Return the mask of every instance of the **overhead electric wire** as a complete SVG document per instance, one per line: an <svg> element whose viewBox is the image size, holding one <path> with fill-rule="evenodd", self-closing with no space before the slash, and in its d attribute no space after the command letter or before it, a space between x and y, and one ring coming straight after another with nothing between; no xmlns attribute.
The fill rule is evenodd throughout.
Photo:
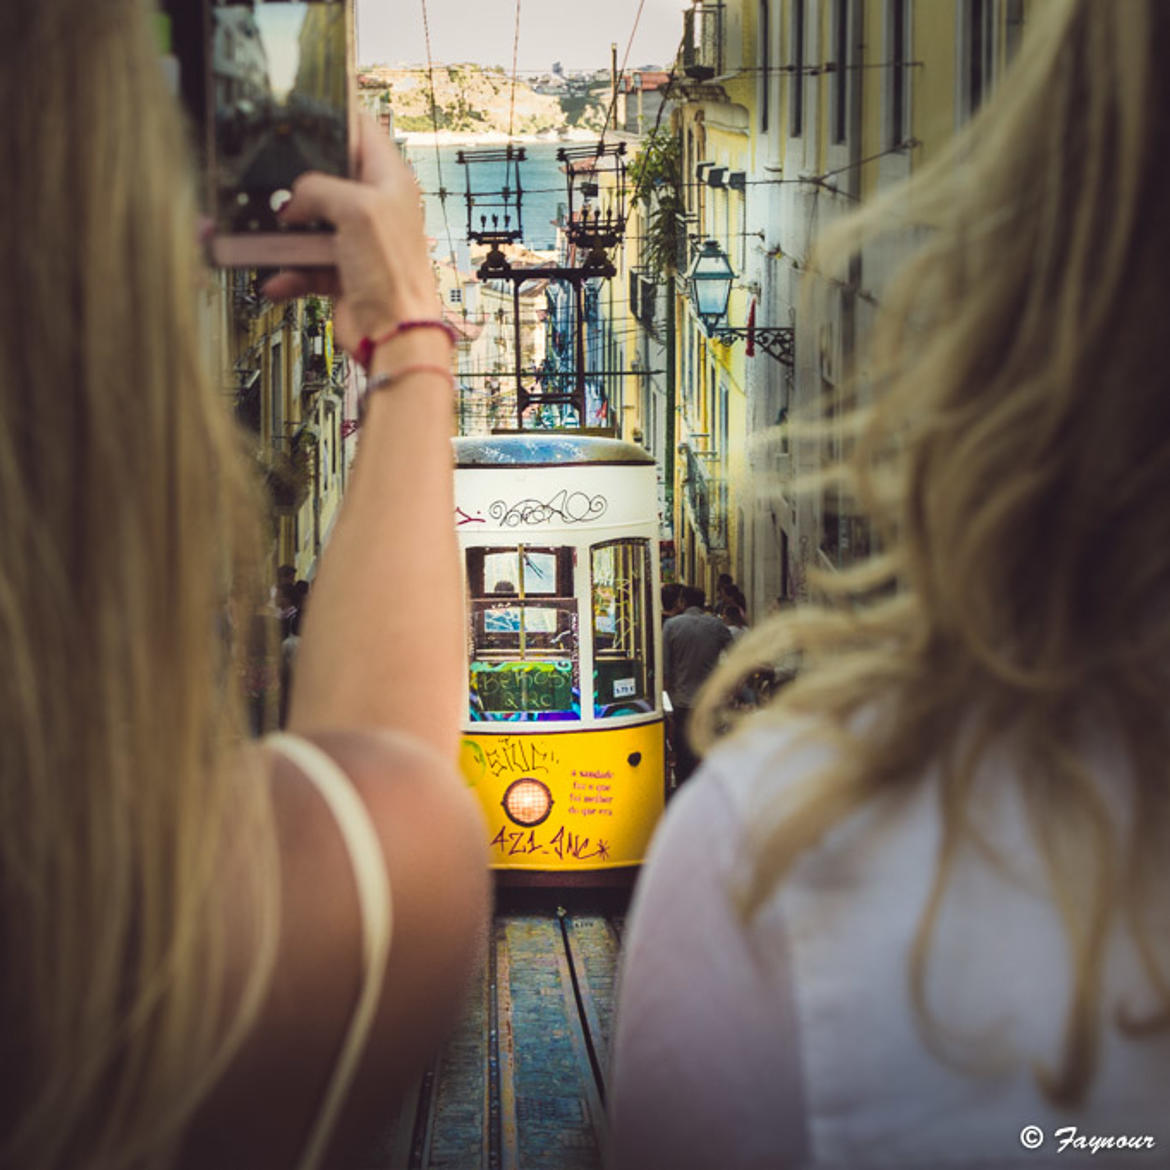
<svg viewBox="0 0 1170 1170"><path fill-rule="evenodd" d="M508 133L509 140L513 137L514 121L515 101L518 73L518 49L520 30L521 0L516 0L515 11L515 20L512 69Z"/></svg>
<svg viewBox="0 0 1170 1170"><path fill-rule="evenodd" d="M836 62L827 61L822 63L799 66L790 65L744 66L737 67L730 76L750 73L755 74L780 74L791 75L798 72L809 77L839 71ZM849 63L842 68L847 72L891 68L922 68L926 62L918 60L895 61ZM399 73L427 73L426 64L405 64L390 66L371 65L367 68ZM589 72L595 75L606 74L606 79L596 75L590 80L566 77L566 81L578 81L596 88L603 86L610 75L609 70L599 69ZM542 77L552 75L549 69L515 69L516 75L520 77ZM506 73L502 66L478 66L486 72ZM634 70L640 73L655 73L668 72L664 69L649 68ZM708 83L694 80L694 84L721 84L713 80ZM462 63L454 63L447 68L459 67Z"/></svg>
<svg viewBox="0 0 1170 1170"><path fill-rule="evenodd" d="M917 148L921 143L916 138L909 138L866 157L822 173L818 175L789 178L744 179L745 186L774 186L798 184L817 186L824 185L827 180L886 156ZM702 180L691 180L678 184L679 190L707 189L714 190L730 190L725 187L712 187ZM550 188L525 188L525 195L563 193L564 188L559 186ZM447 193L428 191L425 195L441 198ZM637 198L637 188L632 197Z"/></svg>
<svg viewBox="0 0 1170 1170"><path fill-rule="evenodd" d="M620 83L625 74L632 46L645 4L645 0L640 0L631 31L626 47L622 63L617 75L613 80L613 93L610 105L602 131L598 150L604 146L606 133L613 118L616 107Z"/></svg>
<svg viewBox="0 0 1170 1170"><path fill-rule="evenodd" d="M448 246L449 256L453 271L457 273L458 267L451 229L447 213L446 204L447 192L443 183L441 158L438 139L439 133L436 97L427 0L421 0L425 50L427 57L427 70L431 107L431 118L435 140L434 144L436 173L440 189L438 195Z"/></svg>
<svg viewBox="0 0 1170 1170"><path fill-rule="evenodd" d="M660 98L659 106L649 140L650 142L657 136L666 107L670 97L671 90L675 83L677 70L686 42L686 33L685 28L670 67L665 85ZM636 186L631 200L631 204L642 197L641 182Z"/></svg>

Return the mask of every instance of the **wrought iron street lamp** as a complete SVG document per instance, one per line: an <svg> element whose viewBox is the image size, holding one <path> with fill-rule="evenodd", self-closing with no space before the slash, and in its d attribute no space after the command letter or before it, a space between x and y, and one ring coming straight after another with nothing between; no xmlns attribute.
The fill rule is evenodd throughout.
<svg viewBox="0 0 1170 1170"><path fill-rule="evenodd" d="M756 345L776 360L790 367L794 365L794 327L754 326L754 310L747 327L735 327L720 323L726 318L732 284L736 276L726 255L715 240L706 240L701 246L687 274L689 296L708 337L725 345L731 345L738 339L749 339L748 355Z"/></svg>
<svg viewBox="0 0 1170 1170"><path fill-rule="evenodd" d="M702 244L691 265L686 277L689 295L696 312L709 336L726 316L732 284L735 276L727 257L716 241L707 239Z"/></svg>

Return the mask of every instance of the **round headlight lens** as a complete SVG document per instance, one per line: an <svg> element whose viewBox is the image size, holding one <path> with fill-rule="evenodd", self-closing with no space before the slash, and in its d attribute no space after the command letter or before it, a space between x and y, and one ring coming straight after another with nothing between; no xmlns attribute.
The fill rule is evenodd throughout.
<svg viewBox="0 0 1170 1170"><path fill-rule="evenodd" d="M553 802L550 790L542 781L531 778L523 778L510 784L503 797L502 804L507 816L516 824L525 827L532 827L540 824L547 819L552 810Z"/></svg>

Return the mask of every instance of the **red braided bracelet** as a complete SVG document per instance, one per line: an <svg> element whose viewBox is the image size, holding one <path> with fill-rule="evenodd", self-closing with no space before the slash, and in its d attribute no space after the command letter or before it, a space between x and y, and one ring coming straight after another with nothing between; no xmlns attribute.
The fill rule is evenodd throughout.
<svg viewBox="0 0 1170 1170"><path fill-rule="evenodd" d="M454 327L443 319L418 319L400 322L383 335L375 338L365 336L359 341L354 354L355 359L362 369L367 370L377 347L406 332L417 329L436 329L444 332L453 346L458 342L459 336Z"/></svg>
<svg viewBox="0 0 1170 1170"><path fill-rule="evenodd" d="M364 420L367 408L367 400L374 392L394 386L405 377L415 374L428 373L440 375L454 388L455 377L449 368L433 363L415 363L391 371L379 373L368 381L358 401L358 421L359 427Z"/></svg>

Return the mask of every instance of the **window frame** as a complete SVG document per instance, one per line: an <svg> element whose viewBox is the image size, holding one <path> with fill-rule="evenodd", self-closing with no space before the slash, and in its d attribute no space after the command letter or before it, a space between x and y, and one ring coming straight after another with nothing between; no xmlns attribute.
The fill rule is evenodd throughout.
<svg viewBox="0 0 1170 1170"><path fill-rule="evenodd" d="M789 41L789 63L791 70L789 91L788 134L789 139L802 139L805 131L805 58L807 35L807 0L790 0L788 37Z"/></svg>
<svg viewBox="0 0 1170 1170"><path fill-rule="evenodd" d="M467 547L464 558L468 603L468 716L471 723L519 721L581 721L580 679L582 672L582 644L579 603L574 585L576 546L540 543ZM525 676L536 674L542 667L568 676L569 704L555 707L488 707L479 680L487 677L520 678L518 689L526 696ZM528 591L522 559L526 552L552 553L556 559L556 580L550 593ZM508 634L512 631L488 631L486 616L492 603L521 611L517 646L488 645L489 634ZM515 594L486 591L486 563L489 556L504 553L518 556ZM523 616L528 609L550 609L561 615L547 645L529 646ZM549 631L539 630L531 633L543 638ZM568 642L559 643L568 634Z"/></svg>
<svg viewBox="0 0 1170 1170"><path fill-rule="evenodd" d="M604 720L629 717L642 717L655 711L660 699L659 667L655 651L656 616L653 603L654 575L652 542L648 536L616 537L591 543L588 548L589 635L592 653L592 712L595 719ZM615 622L617 626L618 587L616 583L620 571L619 548L637 555L638 573L626 575L635 582L627 595L631 612L629 629L630 645L628 654L601 649L601 633L598 629L597 592L597 555L604 550L614 550ZM608 702L602 700L602 663L631 663L640 674L641 686L629 695L610 694Z"/></svg>

